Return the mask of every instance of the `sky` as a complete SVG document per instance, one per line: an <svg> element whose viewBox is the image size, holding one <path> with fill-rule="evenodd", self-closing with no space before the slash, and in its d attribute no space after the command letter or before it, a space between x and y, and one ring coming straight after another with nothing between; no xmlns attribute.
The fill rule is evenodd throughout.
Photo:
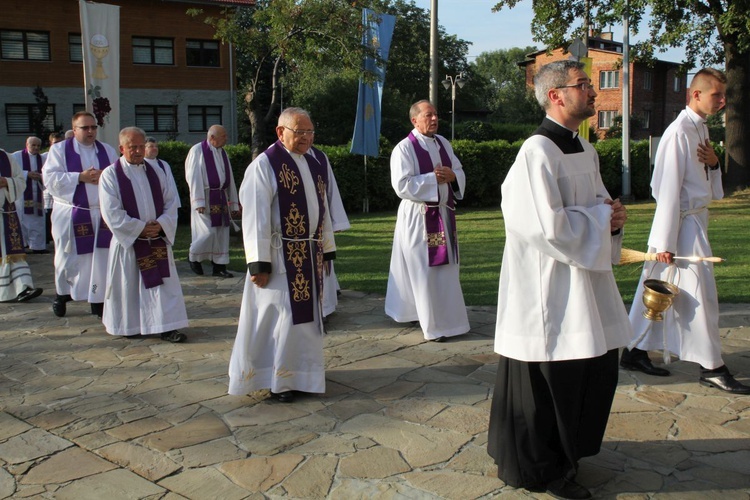
<svg viewBox="0 0 750 500"><path fill-rule="evenodd" d="M490 0L438 0L438 21L445 29L448 34L453 34L464 40L474 42L469 48L468 62L473 62L477 56L483 52L516 47L536 46L541 49L541 45L533 40L530 28L533 17L532 0L522 0L512 9L505 8L496 14L490 10L497 3ZM667 52L654 54L657 59L675 62L681 62L685 52L676 48ZM617 25L612 27L615 41L622 41L623 33L622 25ZM431 0L413 0L416 6L429 11L431 4ZM643 33L636 37L631 34L631 44L644 37ZM640 31L648 31L644 25Z"/></svg>

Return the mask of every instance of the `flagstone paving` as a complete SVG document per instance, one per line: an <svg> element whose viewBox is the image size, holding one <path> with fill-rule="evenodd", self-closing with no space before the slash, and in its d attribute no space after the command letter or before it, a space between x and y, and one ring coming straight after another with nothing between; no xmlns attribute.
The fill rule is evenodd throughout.
<svg viewBox="0 0 750 500"><path fill-rule="evenodd" d="M132 340L108 336L86 304L70 303L65 319L52 316L53 281L51 255L29 255L36 286L45 287L45 295L29 303L0 305L0 498L161 499L363 498L394 499L551 498L546 495L508 487L496 477L496 467L486 452L487 427L496 360L492 351L494 307L470 307L471 333L444 343L425 342L417 327L396 324L383 314L383 297L344 290L337 312L328 319L326 340L327 394L301 396L292 404L277 403L264 390L244 397L227 396L227 365L236 331L244 277L222 280L192 275L184 262L178 264L191 322L188 343L172 345L151 336ZM599 498L653 499L750 499L750 396L732 396L698 385L696 365L674 361L671 377L659 378L622 370L602 453L582 461L578 479ZM722 305L721 321L725 361L745 384L750 376L750 305Z"/></svg>

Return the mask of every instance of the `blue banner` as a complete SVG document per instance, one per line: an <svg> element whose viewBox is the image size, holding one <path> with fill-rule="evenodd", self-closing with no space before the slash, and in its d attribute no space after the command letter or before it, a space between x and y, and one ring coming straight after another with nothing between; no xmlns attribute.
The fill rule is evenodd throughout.
<svg viewBox="0 0 750 500"><path fill-rule="evenodd" d="M371 57L366 57L364 62L365 70L376 75L378 79L372 84L366 83L360 78L356 120L350 153L376 157L379 153L379 140L381 124L381 109L382 93L385 76L385 63L388 59L391 41L396 19L395 16L377 13L364 7L362 14L363 34L363 44L375 50L382 61L380 66L377 60Z"/></svg>

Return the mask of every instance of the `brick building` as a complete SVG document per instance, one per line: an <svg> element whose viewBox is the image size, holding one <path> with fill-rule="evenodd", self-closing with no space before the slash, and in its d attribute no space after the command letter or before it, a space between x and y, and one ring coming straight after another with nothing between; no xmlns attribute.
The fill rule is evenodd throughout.
<svg viewBox="0 0 750 500"><path fill-rule="evenodd" d="M681 64L657 60L651 66L638 62L630 62L630 95L631 139L636 140L660 135L686 105L687 99L687 76L679 72ZM592 73L591 77L598 95L596 102L596 115L589 120L600 139L612 125L615 117L622 115L622 50L623 44L612 40L611 33L605 33L597 37L590 36L588 46L588 57L592 59ZM527 85L532 86L537 68L552 61L572 58L559 47L548 55L544 50L527 55L527 60L519 64L525 68Z"/></svg>
<svg viewBox="0 0 750 500"><path fill-rule="evenodd" d="M254 4L254 0L104 0L100 2L120 6L120 114L122 126L136 124L160 140L174 138L190 143L204 139L208 125L222 123L236 139L236 100L235 63L231 47L213 39L214 29L203 22L203 17L190 17L185 12L191 8L202 8L205 15L220 16L223 7ZM79 0L4 0L0 32L0 147L10 151L23 148L27 136L31 134L31 112L36 103L33 90L40 86L49 100L47 127L69 129L71 116L85 106Z"/></svg>

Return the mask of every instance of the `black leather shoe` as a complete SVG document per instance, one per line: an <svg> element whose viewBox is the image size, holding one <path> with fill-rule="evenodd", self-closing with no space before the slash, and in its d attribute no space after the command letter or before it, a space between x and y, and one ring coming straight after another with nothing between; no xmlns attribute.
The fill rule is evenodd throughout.
<svg viewBox="0 0 750 500"><path fill-rule="evenodd" d="M60 317L64 317L66 314L66 303L72 300L71 295L57 295L52 305L52 309L55 316Z"/></svg>
<svg viewBox="0 0 750 500"><path fill-rule="evenodd" d="M292 403L295 398L293 391L287 391L279 393L271 393L272 397L278 401L282 403Z"/></svg>
<svg viewBox="0 0 750 500"><path fill-rule="evenodd" d="M42 294L43 290L42 288L32 288L28 287L19 294L16 298L16 302L24 302L35 298Z"/></svg>
<svg viewBox="0 0 750 500"><path fill-rule="evenodd" d="M91 314L96 316L100 319L102 318L103 314L104 304L102 303L91 303Z"/></svg>
<svg viewBox="0 0 750 500"><path fill-rule="evenodd" d="M161 333L160 336L161 340L167 341L173 343L181 343L187 341L187 336L184 334L176 330L172 330L174 331L169 331Z"/></svg>
<svg viewBox="0 0 750 500"><path fill-rule="evenodd" d="M212 272L212 276L214 277L229 278L233 278L234 276L233 274L228 272L225 270L215 270Z"/></svg>
<svg viewBox="0 0 750 500"><path fill-rule="evenodd" d="M566 478L560 478L560 479L553 481L547 485L547 493L555 498L562 499L587 499L591 498L591 494L588 489L577 483Z"/></svg>
<svg viewBox="0 0 750 500"><path fill-rule="evenodd" d="M704 386L711 387L733 394L750 394L750 387L739 382L727 371L723 373L713 374L707 374L700 377L699 384Z"/></svg>
<svg viewBox="0 0 750 500"><path fill-rule="evenodd" d="M190 261L189 264L190 264L190 268L195 274L199 275L203 275L204 273L201 262L195 261Z"/></svg>
<svg viewBox="0 0 750 500"><path fill-rule="evenodd" d="M429 339L431 342L442 343L446 341L446 337L444 336L440 336L440 337L433 339Z"/></svg>
<svg viewBox="0 0 750 500"><path fill-rule="evenodd" d="M624 349L621 357L620 366L625 369L631 371L640 371L647 374L655 376L669 376L670 372L663 368L655 367L650 360L646 352L638 350L628 351L628 349Z"/></svg>

